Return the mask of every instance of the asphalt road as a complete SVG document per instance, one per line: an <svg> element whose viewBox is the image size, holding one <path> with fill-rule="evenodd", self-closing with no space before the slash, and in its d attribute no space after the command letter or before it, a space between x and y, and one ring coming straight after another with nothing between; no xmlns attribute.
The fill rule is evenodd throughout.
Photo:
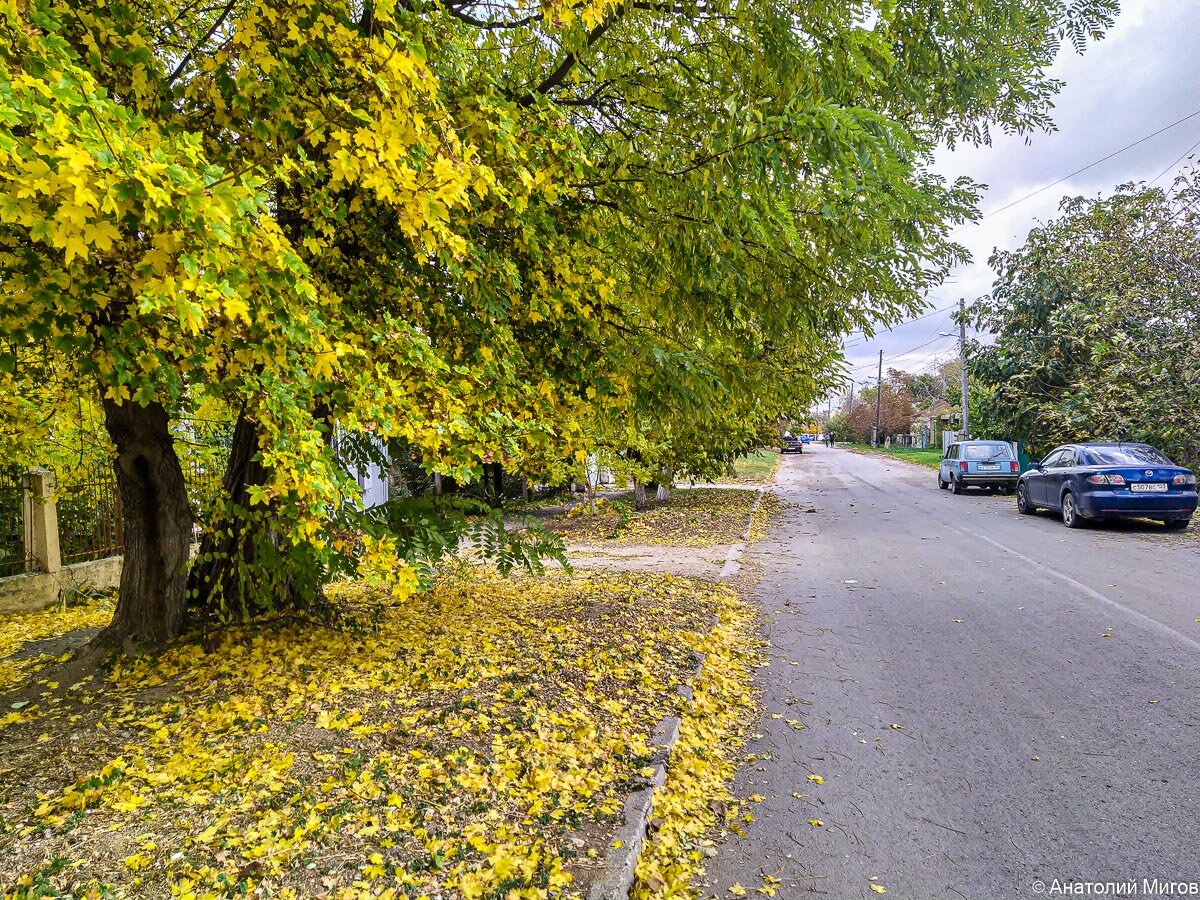
<svg viewBox="0 0 1200 900"><path fill-rule="evenodd" d="M787 506L771 535L746 556L762 575L758 599L769 619L770 663L759 671L766 712L746 752L759 755L739 775L739 795L762 795L745 835L722 846L708 867L709 894L726 897L735 882L755 896L765 874L779 880L776 897L876 898L872 883L886 888L888 897L924 900L1054 896L1055 881L1138 881L1136 897L1186 895L1142 893L1142 878L1200 882L1200 578L1200 539L1140 523L1069 530L1049 514L1019 517L1012 497L938 491L935 471L843 450L814 447L783 462L776 489Z"/></svg>

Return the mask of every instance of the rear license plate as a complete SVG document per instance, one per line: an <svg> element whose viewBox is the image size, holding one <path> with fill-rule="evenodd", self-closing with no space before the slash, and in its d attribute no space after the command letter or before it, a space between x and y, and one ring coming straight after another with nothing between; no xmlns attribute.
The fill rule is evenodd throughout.
<svg viewBox="0 0 1200 900"><path fill-rule="evenodd" d="M978 464L978 471L999 471L1001 467L999 464Z"/></svg>
<svg viewBox="0 0 1200 900"><path fill-rule="evenodd" d="M1164 483L1135 483L1130 485L1131 492L1143 493L1156 492L1166 492L1168 489L1168 485Z"/></svg>

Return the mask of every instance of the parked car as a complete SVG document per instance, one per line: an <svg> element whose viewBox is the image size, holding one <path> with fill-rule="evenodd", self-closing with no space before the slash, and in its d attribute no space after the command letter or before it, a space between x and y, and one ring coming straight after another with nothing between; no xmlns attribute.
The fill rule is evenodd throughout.
<svg viewBox="0 0 1200 900"><path fill-rule="evenodd" d="M989 440L969 440L950 444L939 466L938 483L940 489L952 488L955 494L962 494L968 486L978 486L989 490L996 489L1009 492L1016 486L1020 472L1020 465L1011 445L1003 441Z"/></svg>
<svg viewBox="0 0 1200 900"><path fill-rule="evenodd" d="M803 453L803 443L800 437L789 435L785 435L781 438L780 449L780 453Z"/></svg>
<svg viewBox="0 0 1200 900"><path fill-rule="evenodd" d="M1149 518L1161 520L1169 528L1182 529L1187 527L1197 506L1197 478L1190 470L1176 465L1165 455L1151 445L1136 443L1088 443L1066 445L1056 448L1020 478L1017 488L1018 511L1031 515L1041 508L1059 511L1066 527L1082 527L1087 521L1114 518Z"/></svg>
<svg viewBox="0 0 1200 900"><path fill-rule="evenodd" d="M802 444L810 444L812 439L810 434L803 434L800 438Z"/></svg>

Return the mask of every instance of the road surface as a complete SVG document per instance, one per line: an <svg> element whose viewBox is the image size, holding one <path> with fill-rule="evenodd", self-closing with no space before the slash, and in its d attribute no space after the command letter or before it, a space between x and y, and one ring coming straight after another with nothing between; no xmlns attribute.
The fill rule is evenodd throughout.
<svg viewBox="0 0 1200 900"><path fill-rule="evenodd" d="M1054 883L1137 880L1138 897L1186 895L1144 893L1141 878L1195 882L1200 891L1200 599L1200 540L1146 524L1106 525L1073 532L1049 514L1019 517L1012 497L936 490L936 472L898 461L816 446L783 461L776 488L787 507L770 536L746 556L762 577L757 598L769 618L770 662L760 673L765 711L746 752L759 755L739 775L739 796L762 795L744 837L731 839L708 864L707 895L728 897L735 883L754 895L766 875L779 880L777 897L877 898L870 885L885 887L888 897L922 900L1057 896Z"/></svg>

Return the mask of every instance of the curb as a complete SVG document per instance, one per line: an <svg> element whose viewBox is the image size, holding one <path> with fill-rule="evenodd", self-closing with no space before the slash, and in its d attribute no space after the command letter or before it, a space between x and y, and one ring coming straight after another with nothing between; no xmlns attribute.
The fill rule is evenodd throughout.
<svg viewBox="0 0 1200 900"><path fill-rule="evenodd" d="M735 576L740 570L739 558L749 542L755 516L766 494L766 488L759 488L757 498L751 508L748 523L741 536L741 541L732 545L727 555L719 577L725 578Z"/></svg>
<svg viewBox="0 0 1200 900"><path fill-rule="evenodd" d="M650 833L655 789L665 784L672 751L680 736L681 719L677 716L666 716L655 729L652 741L657 750L651 764L654 770L647 786L636 791L627 798L624 807L625 824L619 828L613 837L613 843L622 842L619 848L610 847L592 883L587 900L628 900L634 882L637 864L642 850ZM689 683L677 687L677 693L689 704L693 698L693 690ZM689 680L694 681L701 673L704 661L702 653Z"/></svg>

